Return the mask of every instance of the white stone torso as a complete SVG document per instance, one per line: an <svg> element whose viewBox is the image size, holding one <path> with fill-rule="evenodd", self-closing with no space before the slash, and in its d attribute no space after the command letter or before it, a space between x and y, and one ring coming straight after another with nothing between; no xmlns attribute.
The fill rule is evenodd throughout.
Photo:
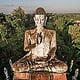
<svg viewBox="0 0 80 80"><path fill-rule="evenodd" d="M39 44L36 43L36 47L32 49L32 59L36 59L38 56L38 58L43 57L47 57L49 55L47 55L49 51L49 44L50 46L49 42L49 38L44 36L43 34L42 38L42 42ZM35 41L30 41L33 42ZM45 37L45 38L44 39L44 37ZM32 44L33 44L33 43L32 42Z"/></svg>

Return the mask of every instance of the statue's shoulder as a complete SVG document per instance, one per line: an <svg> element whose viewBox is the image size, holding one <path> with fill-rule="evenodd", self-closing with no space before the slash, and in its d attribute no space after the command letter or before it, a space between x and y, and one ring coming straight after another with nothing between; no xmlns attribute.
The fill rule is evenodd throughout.
<svg viewBox="0 0 80 80"><path fill-rule="evenodd" d="M56 31L54 30L44 29L45 34L52 35L52 36L56 34Z"/></svg>
<svg viewBox="0 0 80 80"><path fill-rule="evenodd" d="M31 30L27 30L26 29L25 34L34 34L36 31L36 29L32 29Z"/></svg>

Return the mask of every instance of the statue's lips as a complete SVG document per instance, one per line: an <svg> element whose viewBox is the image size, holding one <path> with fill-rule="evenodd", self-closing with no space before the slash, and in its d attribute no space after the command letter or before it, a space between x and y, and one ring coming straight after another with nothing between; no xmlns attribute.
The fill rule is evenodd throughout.
<svg viewBox="0 0 80 80"><path fill-rule="evenodd" d="M39 25L39 27L44 25L42 24L37 24L37 28Z"/></svg>

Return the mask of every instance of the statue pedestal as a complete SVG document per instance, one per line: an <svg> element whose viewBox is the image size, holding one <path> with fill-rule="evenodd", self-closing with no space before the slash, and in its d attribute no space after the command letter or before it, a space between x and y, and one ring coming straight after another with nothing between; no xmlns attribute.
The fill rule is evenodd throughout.
<svg viewBox="0 0 80 80"><path fill-rule="evenodd" d="M57 73L53 73L45 72L33 72L31 73L14 73L14 80L67 80L66 77L66 73L60 73L62 74Z"/></svg>
<svg viewBox="0 0 80 80"><path fill-rule="evenodd" d="M31 76L30 73L23 73L15 72L14 75L14 80L31 80Z"/></svg>
<svg viewBox="0 0 80 80"><path fill-rule="evenodd" d="M66 75L66 73L62 73L58 74L59 73L53 73L54 77L54 80L67 80Z"/></svg>
<svg viewBox="0 0 80 80"><path fill-rule="evenodd" d="M32 73L32 80L53 80L53 74L48 72L34 72L36 73Z"/></svg>

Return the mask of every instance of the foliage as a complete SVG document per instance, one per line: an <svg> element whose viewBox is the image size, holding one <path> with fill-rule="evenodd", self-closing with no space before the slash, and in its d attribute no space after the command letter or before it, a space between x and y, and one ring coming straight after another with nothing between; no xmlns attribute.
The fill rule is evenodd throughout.
<svg viewBox="0 0 80 80"><path fill-rule="evenodd" d="M0 42L6 40L7 30L5 26L1 24L0 25Z"/></svg>
<svg viewBox="0 0 80 80"><path fill-rule="evenodd" d="M23 18L24 16L24 10L19 6L18 8L13 10L12 13L12 15L16 18Z"/></svg>
<svg viewBox="0 0 80 80"><path fill-rule="evenodd" d="M74 52L74 58L76 67L77 66L79 66L78 62L79 64L80 61L80 27L78 26L69 26L69 34L71 35L72 39L72 45L74 48L76 52L75 54ZM77 59L76 60L76 58L77 58Z"/></svg>
<svg viewBox="0 0 80 80"><path fill-rule="evenodd" d="M2 23L6 21L5 16L5 14L1 13L0 14L0 23Z"/></svg>

